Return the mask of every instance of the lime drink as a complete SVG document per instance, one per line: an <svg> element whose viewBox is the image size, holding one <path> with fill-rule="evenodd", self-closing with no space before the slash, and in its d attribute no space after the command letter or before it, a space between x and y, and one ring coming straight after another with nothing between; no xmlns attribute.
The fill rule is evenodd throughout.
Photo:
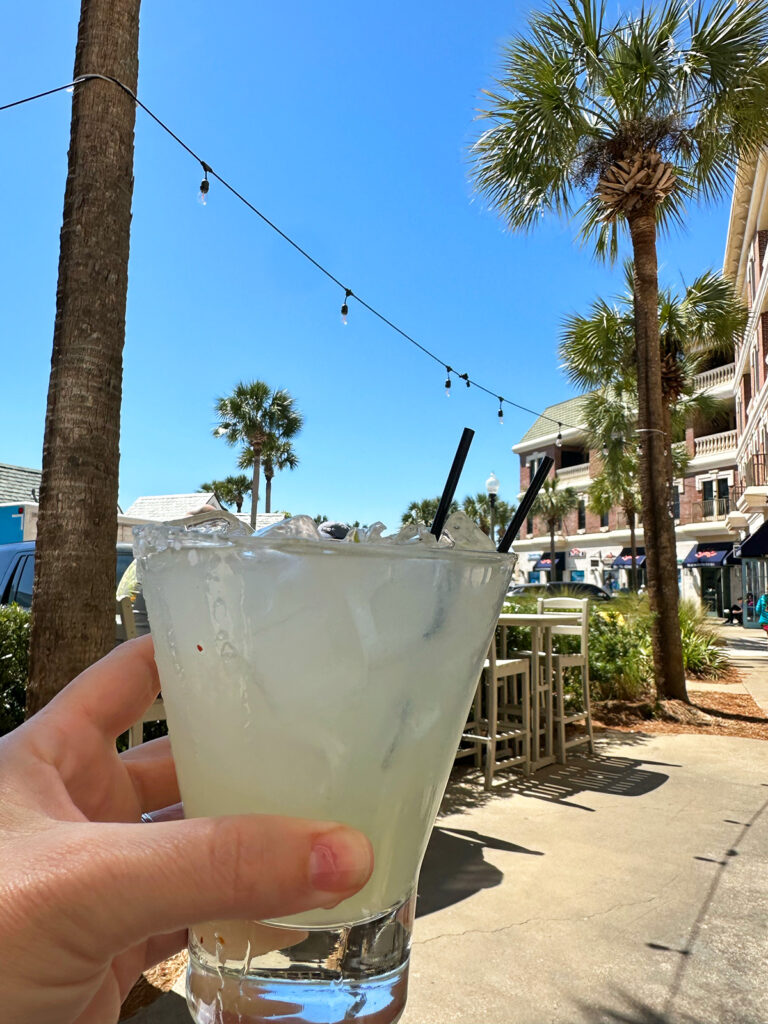
<svg viewBox="0 0 768 1024"><path fill-rule="evenodd" d="M338 541L321 538L311 518L298 517L251 537L153 525L138 528L136 545L179 782L187 817L258 812L344 822L366 833L376 856L372 877L360 892L336 906L269 922L210 922L191 928L188 1000L194 1019L205 1024L272 1020L282 1005L291 1004L291 1020L331 1024L343 1020L394 1021L404 1006L415 882L513 566L514 556L496 554L486 537L461 514L449 518L439 544L427 531L412 528L386 539L380 525Z"/></svg>

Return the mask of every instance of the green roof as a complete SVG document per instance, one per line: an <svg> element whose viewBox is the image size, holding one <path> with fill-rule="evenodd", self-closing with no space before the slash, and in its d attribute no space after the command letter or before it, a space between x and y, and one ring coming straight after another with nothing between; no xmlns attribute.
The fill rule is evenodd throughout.
<svg viewBox="0 0 768 1024"><path fill-rule="evenodd" d="M515 446L529 443L541 437L551 435L556 432L558 422L565 428L570 427L582 427L584 422L582 411L587 395L580 395L565 401L551 405L545 409Z"/></svg>

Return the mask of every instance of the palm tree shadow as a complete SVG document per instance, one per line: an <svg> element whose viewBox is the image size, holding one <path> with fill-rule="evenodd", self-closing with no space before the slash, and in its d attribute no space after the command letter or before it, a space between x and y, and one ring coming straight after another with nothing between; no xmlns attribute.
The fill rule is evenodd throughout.
<svg viewBox="0 0 768 1024"><path fill-rule="evenodd" d="M416 917L424 916L461 901L481 890L498 886L504 878L503 872L485 861L483 852L486 848L543 857L542 851L533 850L470 830L435 827L432 832L419 877Z"/></svg>
<svg viewBox="0 0 768 1024"><path fill-rule="evenodd" d="M697 1020L687 1014L681 1015L678 1011L672 1018L666 1010L659 1011L647 1004L625 993L619 993L619 997L626 1003L626 1008L620 1008L604 1006L590 1006L585 1003L577 1003L577 1007L582 1016L584 1024L701 1024Z"/></svg>

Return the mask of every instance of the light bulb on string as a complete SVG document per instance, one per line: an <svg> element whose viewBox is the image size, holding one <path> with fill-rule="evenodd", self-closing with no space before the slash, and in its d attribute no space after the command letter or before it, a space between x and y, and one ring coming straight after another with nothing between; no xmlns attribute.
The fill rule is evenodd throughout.
<svg viewBox="0 0 768 1024"><path fill-rule="evenodd" d="M452 384L450 375L453 369L449 366L446 366L446 372L445 389L446 397L450 398L450 394L451 384Z"/></svg>
<svg viewBox="0 0 768 1024"><path fill-rule="evenodd" d="M555 443L558 448L562 447L562 434L561 432L562 424L558 422L558 431Z"/></svg>
<svg viewBox="0 0 768 1024"><path fill-rule="evenodd" d="M208 178L208 174L211 170L210 166L203 161L200 162L204 172L204 176L199 188L198 201L203 206L207 205L207 195L209 191L210 185Z"/></svg>
<svg viewBox="0 0 768 1024"><path fill-rule="evenodd" d="M497 413L500 425L503 426L504 422L503 415L503 403L504 399L499 395L499 409Z"/></svg>
<svg viewBox="0 0 768 1024"><path fill-rule="evenodd" d="M348 323L347 319L349 310L347 301L353 294L350 289L346 288L345 291L345 297L341 307L341 315L342 323L345 327Z"/></svg>
<svg viewBox="0 0 768 1024"><path fill-rule="evenodd" d="M464 373L459 375L461 379L463 379L465 382L467 388L470 388L471 384L467 373Z"/></svg>

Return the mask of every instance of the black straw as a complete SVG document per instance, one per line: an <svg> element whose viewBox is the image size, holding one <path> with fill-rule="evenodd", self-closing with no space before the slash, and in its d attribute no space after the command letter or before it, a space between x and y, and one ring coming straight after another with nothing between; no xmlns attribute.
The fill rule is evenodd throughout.
<svg viewBox="0 0 768 1024"><path fill-rule="evenodd" d="M551 468L554 464L554 460L548 456L544 456L531 483L515 513L497 549L501 553L508 552L529 512L532 505Z"/></svg>
<svg viewBox="0 0 768 1024"><path fill-rule="evenodd" d="M464 428L439 504L430 532L439 539L443 529L458 483L474 433L471 428Z"/></svg>

